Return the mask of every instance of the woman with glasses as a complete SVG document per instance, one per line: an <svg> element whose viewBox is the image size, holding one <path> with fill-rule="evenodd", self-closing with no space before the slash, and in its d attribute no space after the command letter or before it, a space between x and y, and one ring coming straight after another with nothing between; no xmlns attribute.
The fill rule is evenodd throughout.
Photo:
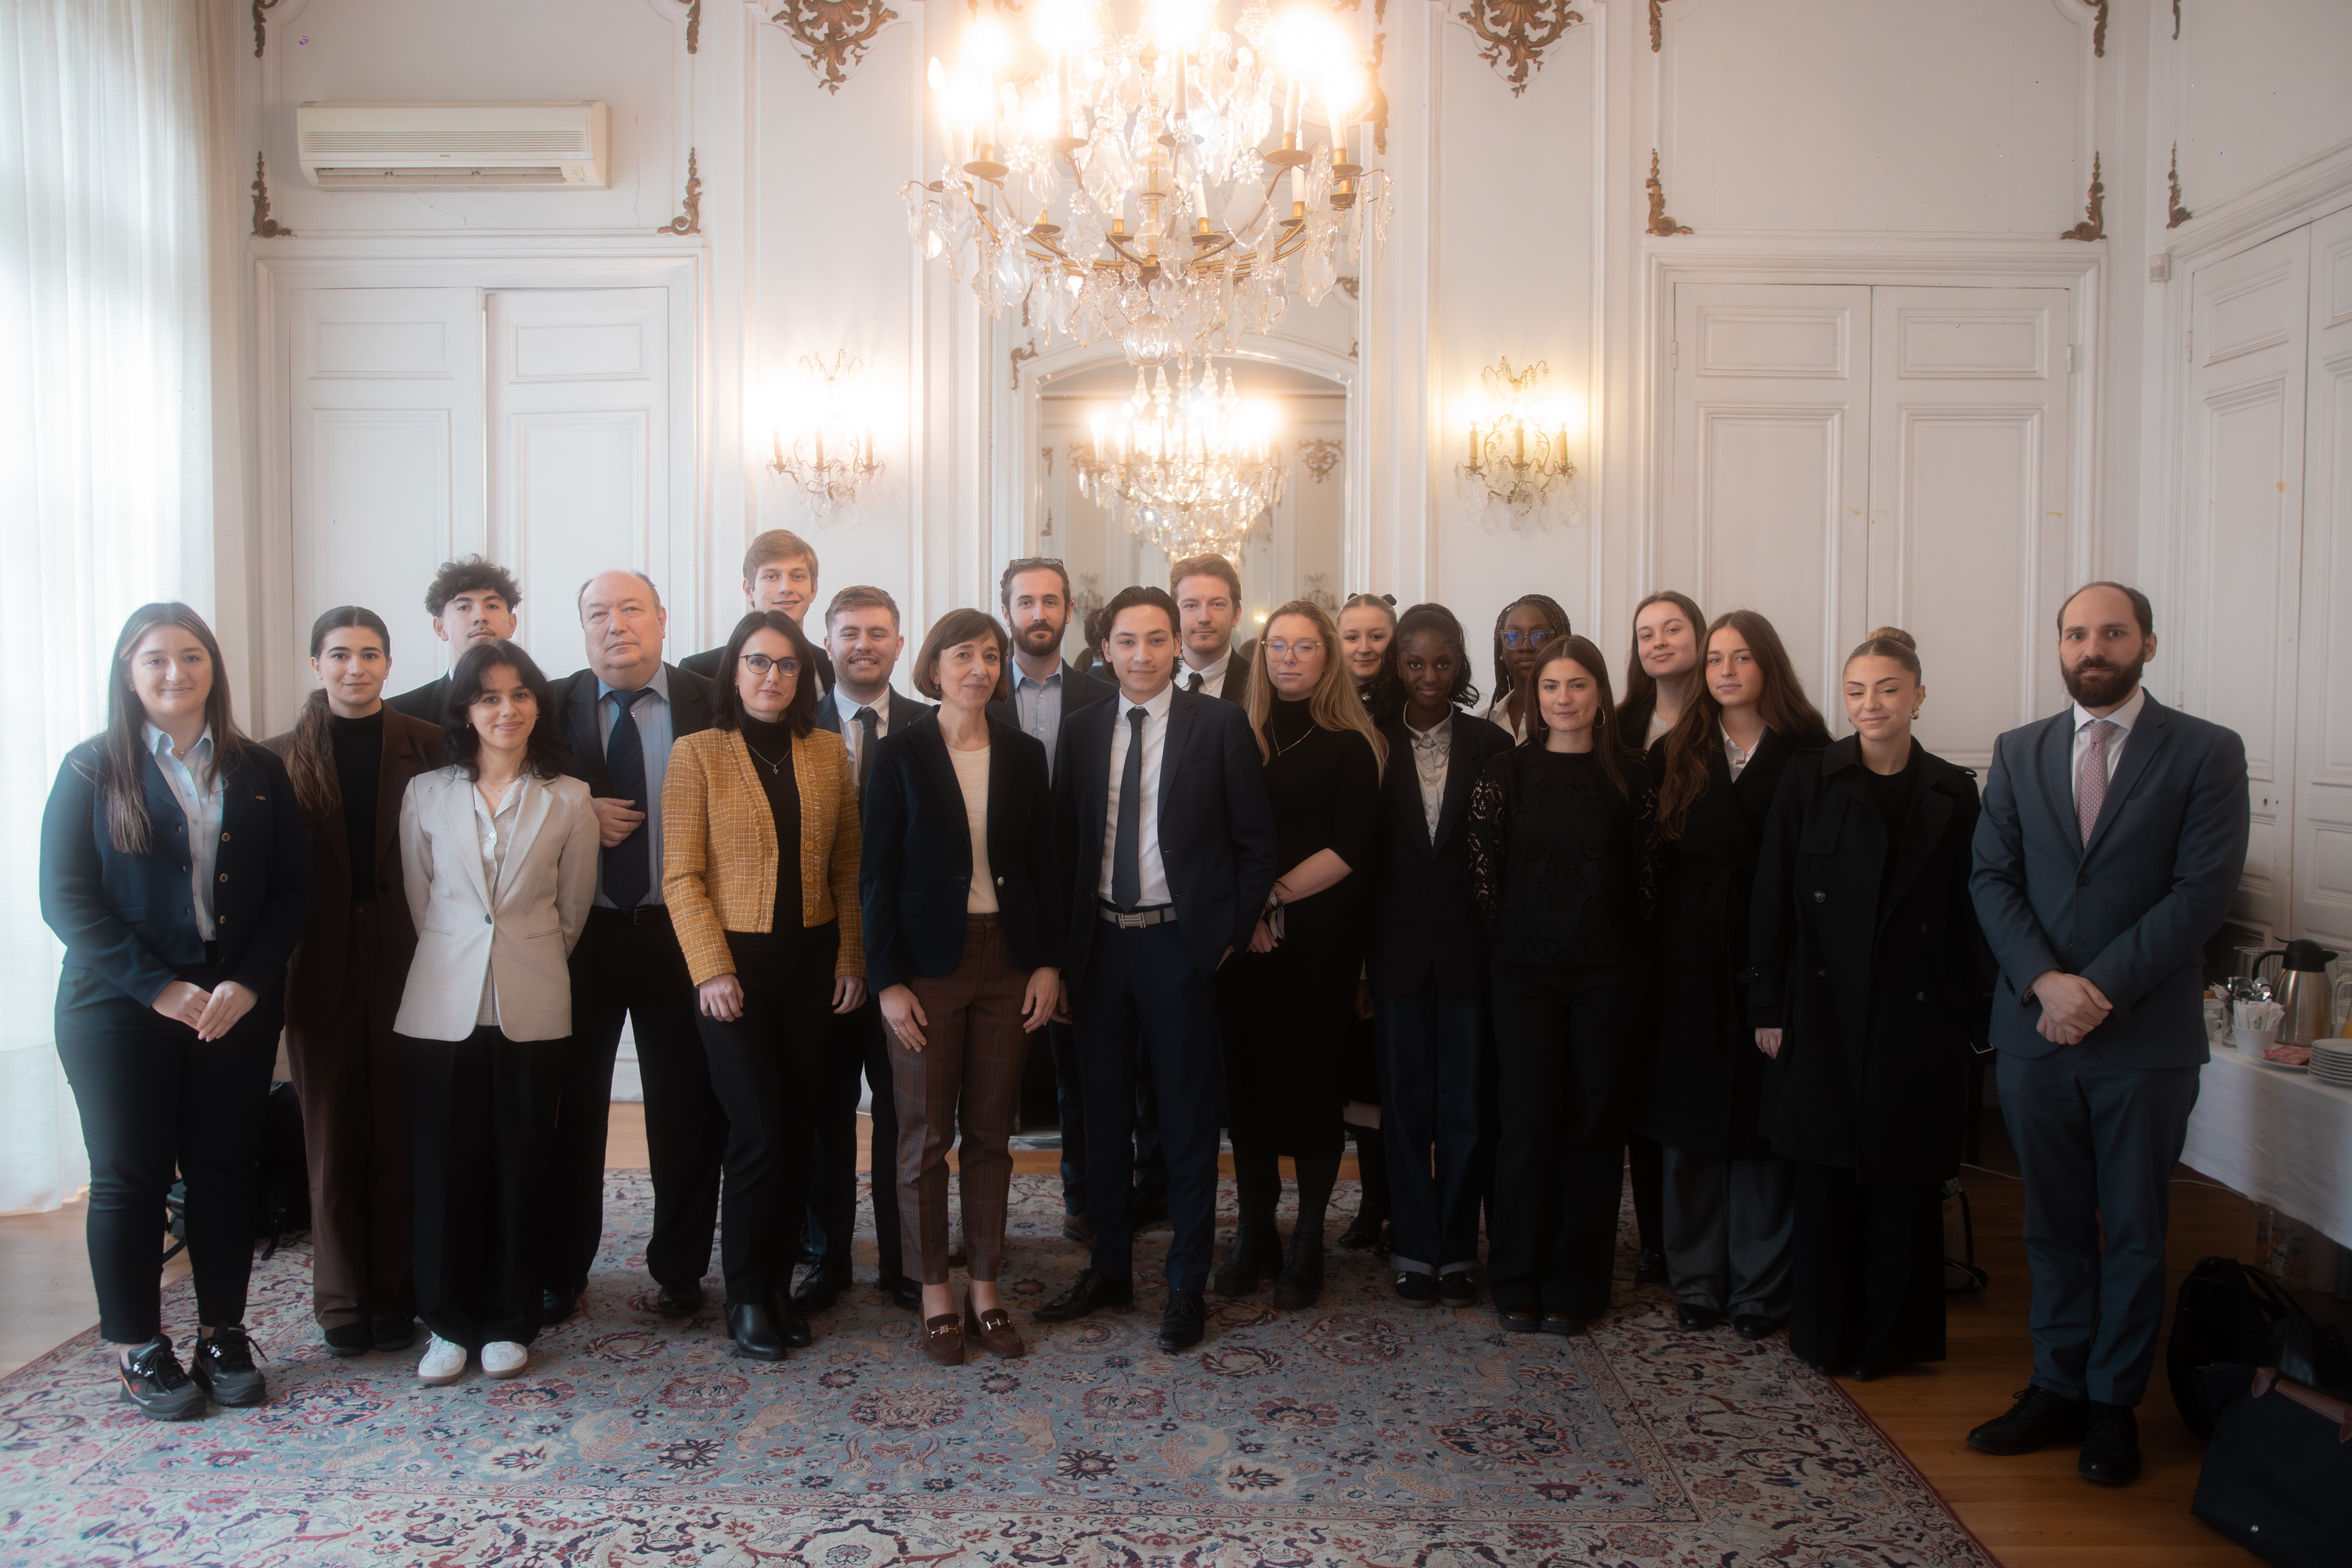
<svg viewBox="0 0 2352 1568"><path fill-rule="evenodd" d="M663 791L664 893L699 1001L698 1026L714 1087L729 1115L719 1231L727 1322L737 1355L777 1362L810 1338L790 1305L790 1286L798 1217L804 1212L814 1159L814 1111L837 1028L830 1015L853 1013L866 998L857 884L861 841L855 786L843 739L815 726L815 654L797 624L779 610L744 616L722 649L714 726L675 742Z"/></svg>
<svg viewBox="0 0 2352 1568"><path fill-rule="evenodd" d="M1566 610L1547 595L1529 594L1513 601L1498 615L1494 634L1493 662L1496 674L1495 694L1485 717L1511 732L1517 742L1526 743L1531 731L1533 700L1528 689L1534 668L1549 645L1572 634Z"/></svg>
<svg viewBox="0 0 2352 1568"><path fill-rule="evenodd" d="M1319 1293L1324 1264L1324 1225L1342 1150L1343 1048L1362 970L1371 889L1368 872L1377 836L1380 781L1387 746L1365 712L1339 651L1337 627L1320 605L1300 599L1276 609L1257 643L1245 707L1258 742L1277 832L1277 874L1246 952L1233 954L1219 975L1219 998L1240 1216L1232 1250L1211 1281L1219 1296L1243 1296L1275 1277L1274 1305L1287 1310L1309 1306ZM1281 1155L1293 1157L1298 1184L1298 1218L1286 1256L1275 1227Z"/></svg>

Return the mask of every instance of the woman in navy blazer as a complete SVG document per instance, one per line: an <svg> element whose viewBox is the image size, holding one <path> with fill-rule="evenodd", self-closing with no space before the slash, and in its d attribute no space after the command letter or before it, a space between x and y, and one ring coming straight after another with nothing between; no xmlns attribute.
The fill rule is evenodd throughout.
<svg viewBox="0 0 2352 1568"><path fill-rule="evenodd" d="M1010 639L994 617L967 608L952 612L933 626L915 664L918 689L943 703L879 742L866 790L860 886L867 976L882 1008L898 1119L898 1176L905 1251L923 1287L924 1350L935 1361L960 1365L969 1337L1000 1356L1018 1356L1025 1348L995 1294L1011 1170L1008 1148L1028 1038L1058 1011L1065 914L1052 846L1053 798L1043 745L985 709L1004 696ZM959 1322L949 1284L946 1151L954 1141L960 1111L964 1134L959 1163L971 1285Z"/></svg>
<svg viewBox="0 0 2352 1568"><path fill-rule="evenodd" d="M266 1390L244 1331L260 1130L283 1015L287 966L308 920L312 881L307 825L282 763L237 730L215 637L193 608L174 603L142 605L125 624L111 658L105 731L68 752L43 815L40 885L42 917L67 947L56 1004L57 1047L78 1104L91 1167L88 1237L103 1338L120 1346L121 1396L153 1419L194 1417L209 1399L227 1406L260 1404ZM183 1369L161 1321L161 1218L175 1169L186 1184L186 1234L201 1328L190 1367Z"/></svg>

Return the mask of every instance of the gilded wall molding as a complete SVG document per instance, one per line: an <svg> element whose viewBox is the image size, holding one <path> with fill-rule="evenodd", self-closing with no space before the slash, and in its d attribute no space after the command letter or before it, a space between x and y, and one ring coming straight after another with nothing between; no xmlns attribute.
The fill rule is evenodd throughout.
<svg viewBox="0 0 2352 1568"><path fill-rule="evenodd" d="M2095 58L2104 58L2109 16L2109 0L2084 0L2085 4L2091 5L2095 11L2094 32L2094 50Z"/></svg>
<svg viewBox="0 0 2352 1568"><path fill-rule="evenodd" d="M251 12L255 40L254 54L255 58L263 58L266 50L266 13L279 4L281 0L252 0Z"/></svg>
<svg viewBox="0 0 2352 1568"><path fill-rule="evenodd" d="M2195 216L2182 205L2180 184L2178 166L2178 142L2173 144L2168 181L2168 230L2176 228Z"/></svg>
<svg viewBox="0 0 2352 1568"><path fill-rule="evenodd" d="M1040 447L1040 456L1045 476L1050 478L1054 472L1055 448L1050 445ZM1045 531L1050 534L1050 523Z"/></svg>
<svg viewBox="0 0 2352 1568"><path fill-rule="evenodd" d="M2104 236L2104 186L2099 155L2095 152L2093 176L2088 189L2085 219L2058 237L2063 239L2090 242L2102 239Z"/></svg>
<svg viewBox="0 0 2352 1568"><path fill-rule="evenodd" d="M686 38L687 50L689 55L698 54L698 41L699 28L702 17L703 0L680 0L688 7Z"/></svg>
<svg viewBox="0 0 2352 1568"><path fill-rule="evenodd" d="M702 185L698 176L698 155L696 149L690 148L688 172L684 193L682 213L666 225L658 227L654 231L656 235L699 236L699 202Z"/></svg>
<svg viewBox="0 0 2352 1568"><path fill-rule="evenodd" d="M1360 277L1356 275L1341 275L1336 279L1337 285L1351 300L1360 301Z"/></svg>
<svg viewBox="0 0 2352 1568"><path fill-rule="evenodd" d="M1017 393L1021 385L1021 364L1025 360L1034 360L1038 357L1039 352L1033 342L1018 346L1012 350L1009 355L1011 376L1011 389Z"/></svg>
<svg viewBox="0 0 2352 1568"><path fill-rule="evenodd" d="M2181 0L2172 0L2172 8L2173 28L2171 37L2173 41L2178 41L2180 36L2181 16Z"/></svg>
<svg viewBox="0 0 2352 1568"><path fill-rule="evenodd" d="M1663 6L1665 0L1648 0L1648 16L1650 47L1654 54L1661 52L1663 34Z"/></svg>
<svg viewBox="0 0 2352 1568"><path fill-rule="evenodd" d="M1580 13L1570 8L1565 0L1471 0L1468 7L1456 14L1479 40L1479 55L1505 77L1515 97L1523 93L1533 70L1540 68L1542 53L1563 38L1571 26L1584 20Z"/></svg>
<svg viewBox="0 0 2352 1568"><path fill-rule="evenodd" d="M1368 75L1370 101L1368 118L1373 128L1376 152L1387 153L1390 114L1390 101L1381 84L1381 74L1384 60L1385 33L1376 33L1370 68Z"/></svg>
<svg viewBox="0 0 2352 1568"><path fill-rule="evenodd" d="M788 0L770 19L785 29L801 47L810 68L826 91L836 94L882 27L899 16L879 0Z"/></svg>
<svg viewBox="0 0 2352 1568"><path fill-rule="evenodd" d="M257 237L293 237L294 231L280 225L271 215L271 205L266 184L266 169L263 155L257 153L257 175L250 187L253 198L252 236Z"/></svg>
<svg viewBox="0 0 2352 1568"><path fill-rule="evenodd" d="M1651 169L1645 184L1649 200L1649 218L1646 232L1661 237L1692 234L1693 230L1687 226L1679 224L1668 214L1660 174L1659 152L1654 147Z"/></svg>
<svg viewBox="0 0 2352 1568"><path fill-rule="evenodd" d="M1297 449L1300 463L1314 482L1320 484L1327 481L1337 468L1344 451L1344 440L1334 438L1311 438L1298 440Z"/></svg>

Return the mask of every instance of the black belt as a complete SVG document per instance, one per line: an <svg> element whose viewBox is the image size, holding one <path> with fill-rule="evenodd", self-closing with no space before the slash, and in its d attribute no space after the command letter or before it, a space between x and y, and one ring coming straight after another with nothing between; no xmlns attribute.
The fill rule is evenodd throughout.
<svg viewBox="0 0 2352 1568"><path fill-rule="evenodd" d="M1173 904L1166 904L1140 909L1131 912L1121 912L1107 903L1098 903L1098 914L1101 920L1120 929L1140 929L1165 923L1174 923L1177 917Z"/></svg>
<svg viewBox="0 0 2352 1568"><path fill-rule="evenodd" d="M625 921L635 926L667 925L671 920L666 905L642 904L627 910L599 905L592 907L592 918Z"/></svg>

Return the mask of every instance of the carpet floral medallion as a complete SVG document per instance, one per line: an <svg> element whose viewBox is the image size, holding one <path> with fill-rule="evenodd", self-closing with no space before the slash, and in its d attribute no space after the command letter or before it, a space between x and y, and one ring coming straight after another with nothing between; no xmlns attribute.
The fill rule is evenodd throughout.
<svg viewBox="0 0 2352 1568"><path fill-rule="evenodd" d="M865 1285L818 1321L816 1344L773 1366L730 1357L716 1301L691 1322L656 1317L641 1260L651 1201L642 1172L609 1177L607 1246L580 1315L541 1337L525 1376L421 1387L415 1356L330 1357L308 1319L309 1256L295 1246L257 1265L249 1325L268 1359L269 1402L177 1425L151 1424L115 1399L106 1348L87 1333L0 1382L0 1564L571 1568L876 1568L891 1563L1217 1568L1358 1565L1993 1568L1948 1509L1835 1387L1770 1342L1677 1329L1664 1291L1634 1286L1623 1254L1616 1311L1588 1338L1504 1335L1487 1309L1409 1308L1372 1258L1335 1252L1324 1301L1300 1313L1276 1313L1265 1297L1213 1304L1206 1342L1175 1358L1153 1347L1161 1287L1155 1266L1138 1277L1139 1307L1050 1330L1027 1323L1028 1357L939 1369L920 1357L914 1321ZM1063 1240L1055 1178L1018 1176L1006 1288L1013 1307L1034 1307L1081 1262ZM175 1338L194 1331L184 1280L165 1300ZM1165 1232L1138 1248L1156 1265Z"/></svg>

